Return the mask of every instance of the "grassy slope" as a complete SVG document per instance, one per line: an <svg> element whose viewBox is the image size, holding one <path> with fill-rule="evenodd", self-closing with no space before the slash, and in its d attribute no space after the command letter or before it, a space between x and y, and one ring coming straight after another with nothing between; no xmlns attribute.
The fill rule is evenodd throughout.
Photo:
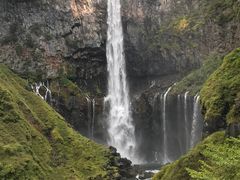
<svg viewBox="0 0 240 180"><path fill-rule="evenodd" d="M210 77L205 84L201 92L201 99L203 107L205 111L205 117L206 121L214 120L221 118L226 118L228 123L235 122L240 122L240 112L239 108L240 96L240 47L226 56L223 63Z"/></svg>
<svg viewBox="0 0 240 180"><path fill-rule="evenodd" d="M188 91L189 91L191 95L194 95L200 91L204 83L211 74L220 66L222 62L222 58L221 58L216 55L210 55L204 62L202 66L198 69L193 71L174 86L171 92L173 94L182 94Z"/></svg>
<svg viewBox="0 0 240 180"><path fill-rule="evenodd" d="M224 141L224 132L217 132L210 136L200 143L187 154L183 156L178 160L170 164L163 167L159 173L154 176L153 180L186 180L191 179L190 175L189 174L186 169L186 168L190 168L198 171L201 166L199 160L203 160L206 159L204 155L202 153L205 148L209 145L213 145L218 146L218 145L223 143Z"/></svg>
<svg viewBox="0 0 240 180"><path fill-rule="evenodd" d="M64 122L64 119L58 114L46 103L33 93L27 90L28 86L26 82L17 76L5 67L0 64L0 179L85 179L92 177L107 178L107 168L109 152L103 147L94 143L78 134ZM112 168L112 173L117 173L116 169Z"/></svg>
<svg viewBox="0 0 240 180"><path fill-rule="evenodd" d="M210 136L200 143L186 155L171 164L164 166L159 173L154 176L153 180L183 180L196 179L207 180L234 179L238 180L240 177L239 168L240 170L240 140L236 138L227 138L224 136L224 132L216 132Z"/></svg>

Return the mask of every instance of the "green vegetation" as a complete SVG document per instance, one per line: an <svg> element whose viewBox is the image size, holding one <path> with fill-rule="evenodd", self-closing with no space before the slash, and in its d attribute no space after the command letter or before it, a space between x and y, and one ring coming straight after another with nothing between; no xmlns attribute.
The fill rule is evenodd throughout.
<svg viewBox="0 0 240 180"><path fill-rule="evenodd" d="M240 122L240 111L239 107L240 87L240 47L226 56L223 63L210 77L206 82L203 87L201 91L201 99L203 108L205 112L205 120L207 121L216 120L222 118L226 118L228 123L236 122Z"/></svg>
<svg viewBox="0 0 240 180"><path fill-rule="evenodd" d="M240 2L237 0L213 0L209 1L205 0L207 1L203 1L201 6L203 7L202 10L202 11L205 16L206 20L211 19L213 19L217 24L222 26L229 22L230 21L234 20L239 21L240 19Z"/></svg>
<svg viewBox="0 0 240 180"><path fill-rule="evenodd" d="M240 177L239 168L240 170L240 140L235 138L227 138L224 136L224 132L216 132L201 142L186 155L174 162L163 167L159 173L154 176L153 180L178 180L199 179L205 180L234 179L239 179Z"/></svg>
<svg viewBox="0 0 240 180"><path fill-rule="evenodd" d="M4 66L0 64L0 179L79 179L83 180L88 179L110 179L109 175L113 176L118 174L117 169L109 165L110 152L103 147L83 137L69 127L62 117L57 113L45 102L33 93L27 90L29 86L25 81L14 74Z"/></svg>
<svg viewBox="0 0 240 180"><path fill-rule="evenodd" d="M239 171L240 167L240 140L235 138L226 138L223 132L216 132L201 142L186 155L171 164L164 166L159 173L155 175L154 180L162 179L166 180L197 179L202 179L206 180L211 179L215 180L222 179L239 179L240 175ZM227 55L224 59L222 64L209 78L204 85L200 93L203 107L205 111L205 118L207 121L222 118L226 118L228 123L236 122L240 122L240 51L240 47ZM186 87L188 82L193 79L187 77L185 81L182 81L182 87ZM205 65L203 73L207 73L209 69L213 69ZM202 77L195 73L196 75L190 75L190 76Z"/></svg>
<svg viewBox="0 0 240 180"><path fill-rule="evenodd" d="M51 88L53 96L62 98L61 99L61 102L67 107L69 108L68 103L70 97L73 96L75 97L77 101L84 102L86 101L85 97L89 96L89 94L78 87L78 85L64 76L61 77L52 81L51 86Z"/></svg>
<svg viewBox="0 0 240 180"><path fill-rule="evenodd" d="M183 156L178 160L170 164L164 166L159 173L158 173L154 176L153 180L187 180L192 179L187 170L192 169L192 171L200 171L201 169L202 161L209 161L208 156L207 156L203 153L202 152L208 147L213 146L217 148L217 147L225 142L224 132L217 132L208 137L191 150L187 154Z"/></svg>
<svg viewBox="0 0 240 180"><path fill-rule="evenodd" d="M213 180L226 179L232 180L236 179L240 179L240 171L239 173L240 165L240 139L233 138L229 138L224 141L224 143L217 145L217 146L211 143L204 149L203 154L208 160L206 161L201 161L201 167L198 171L190 169L187 169L187 170L192 178L195 179L209 180L209 179Z"/></svg>
<svg viewBox="0 0 240 180"><path fill-rule="evenodd" d="M212 54L204 61L202 66L198 69L193 71L174 86L171 92L173 94L181 94L186 92L189 91L191 95L194 95L200 91L203 85L209 76L220 66L222 62L222 58L218 55L214 54Z"/></svg>
<svg viewBox="0 0 240 180"><path fill-rule="evenodd" d="M158 29L151 32L151 36L145 34L141 35L146 39L145 43L149 44L148 45L144 52L146 55L153 54L158 51L165 55L169 53L175 57L183 55L183 57L186 61L187 65L180 61L176 57L176 70L184 74L188 72L199 65L196 55L200 50L202 55L205 50L202 49L207 42L207 39L216 36L211 33L208 36L207 31L210 31L210 27L214 27L222 32L223 35L219 34L219 39L224 38L228 30L217 26L225 26L229 27L231 24L231 28L235 31L237 29L237 25L240 21L240 1L236 0L203 0L198 2L198 7L195 2L192 4L188 1L183 0L175 4L174 5L171 10L171 15L165 17ZM208 47L214 51L219 47ZM185 3L189 3L189 8L183 9L186 7ZM229 36L229 40L231 39Z"/></svg>

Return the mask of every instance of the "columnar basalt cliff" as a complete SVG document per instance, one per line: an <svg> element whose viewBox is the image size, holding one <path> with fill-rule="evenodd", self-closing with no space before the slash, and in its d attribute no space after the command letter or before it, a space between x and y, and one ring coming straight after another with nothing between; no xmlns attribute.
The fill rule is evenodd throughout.
<svg viewBox="0 0 240 180"><path fill-rule="evenodd" d="M186 0L182 1L174 0L163 1L155 0L150 1L133 0L129 1L124 1L125 7L123 14L124 14L125 29L126 37L125 41L127 53L129 76L158 76L167 75L171 73L185 73L192 69L199 67L206 56L213 52L224 54L239 46L239 24L230 8L238 2L232 1L228 4L221 2L200 2L196 0Z"/></svg>
<svg viewBox="0 0 240 180"><path fill-rule="evenodd" d="M22 74L24 73L29 74L40 75L44 78L53 78L58 77L61 72L66 73L73 78L76 77L83 79L92 79L99 76L104 73L105 61L105 41L106 29L105 25L106 7L105 3L86 0L87 1L77 1L73 0L63 1L46 1L42 0L38 1L7 1L3 0L1 3L1 17L1 33L0 37L1 41L1 61L9 65L16 71Z"/></svg>

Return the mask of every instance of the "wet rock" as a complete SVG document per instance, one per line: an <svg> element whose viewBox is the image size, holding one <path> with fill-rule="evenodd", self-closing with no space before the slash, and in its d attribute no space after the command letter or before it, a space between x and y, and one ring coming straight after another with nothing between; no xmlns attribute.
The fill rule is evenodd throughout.
<svg viewBox="0 0 240 180"><path fill-rule="evenodd" d="M218 119L214 120L210 120L206 122L206 120L203 127L203 137L205 137L217 131L225 130L227 127L226 121L223 119Z"/></svg>
<svg viewBox="0 0 240 180"><path fill-rule="evenodd" d="M121 157L119 153L117 153L117 149L111 146L109 147L111 154L111 156L109 164L112 166L113 166L117 167L119 172L119 176L114 178L121 180L128 180L135 179L137 173L133 166L132 167L132 162L126 158L121 158Z"/></svg>
<svg viewBox="0 0 240 180"><path fill-rule="evenodd" d="M240 134L240 123L232 123L230 124L229 124L226 130L226 134L229 136L234 137L238 137Z"/></svg>

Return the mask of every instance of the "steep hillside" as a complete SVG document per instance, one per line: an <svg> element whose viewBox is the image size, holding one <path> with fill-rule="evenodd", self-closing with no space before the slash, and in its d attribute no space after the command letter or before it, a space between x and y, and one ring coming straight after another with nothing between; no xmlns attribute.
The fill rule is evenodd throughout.
<svg viewBox="0 0 240 180"><path fill-rule="evenodd" d="M0 64L0 179L87 179L110 179L119 175L116 167L113 167L110 159L114 159L109 150L104 147L93 142L81 136L70 127L59 114L54 111L48 104L35 94L29 91L30 88L28 83L13 73L4 66Z"/></svg>
<svg viewBox="0 0 240 180"><path fill-rule="evenodd" d="M224 133L222 132L218 132L205 139L204 141L200 143L193 149L187 154L171 164L169 164L163 167L159 173L154 176L153 180L186 180L191 179L191 177L188 172L186 168L190 168L195 170L199 170L201 165L200 160L205 160L206 158L203 153L204 149L210 145L214 145L217 146L222 143L223 143L224 139Z"/></svg>
<svg viewBox="0 0 240 180"><path fill-rule="evenodd" d="M238 172L240 167L238 165L240 161L239 157L240 153L239 149L240 147L239 139L229 138L225 137L223 132L217 132L215 131L226 130L226 134L235 137L239 137L240 133L239 116L239 105L240 79L239 75L240 55L240 49L238 48L225 56L223 63L208 79L204 85L200 93L202 106L205 117L205 124L204 131L206 135L216 132L208 137L197 145L192 151L175 162L162 168L160 172L154 178L155 180L160 179L172 179L190 179L194 178L199 179L239 179L239 174Z"/></svg>
<svg viewBox="0 0 240 180"><path fill-rule="evenodd" d="M239 135L240 131L239 125L240 119L239 106L240 84L240 47L227 55L224 59L223 63L209 78L204 85L201 91L201 97L203 109L203 113L205 114L205 118L207 129L206 130L210 133L226 127L228 125L230 125L231 134L235 136Z"/></svg>
<svg viewBox="0 0 240 180"><path fill-rule="evenodd" d="M209 57L203 62L202 66L198 69L194 70L186 76L180 81L176 83L171 92L171 94L183 94L188 91L191 93L189 94L193 96L195 95L200 92L200 91L203 86L203 85L210 75L221 65L222 61L223 58L218 56L219 55L212 54L214 55L209 55Z"/></svg>
<svg viewBox="0 0 240 180"><path fill-rule="evenodd" d="M186 155L182 157L178 160L171 164L164 166L160 172L154 176L153 180L182 180L197 179L208 180L212 179L216 180L221 179L239 179L240 177L239 173L240 151L239 152L240 143L239 139L233 138L227 138L224 136L224 132L216 132L210 136L200 143L194 148Z"/></svg>

